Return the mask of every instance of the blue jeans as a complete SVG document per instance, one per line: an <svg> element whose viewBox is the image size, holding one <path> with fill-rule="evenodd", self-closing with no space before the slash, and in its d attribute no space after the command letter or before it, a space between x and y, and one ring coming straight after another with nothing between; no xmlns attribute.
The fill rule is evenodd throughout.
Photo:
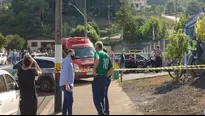
<svg viewBox="0 0 205 116"><path fill-rule="evenodd" d="M105 98L104 100L105 96L105 93L107 80L107 76L103 75L98 75L100 76L95 77L92 83L93 99L94 104L98 113L98 115L104 115L104 111L105 107L104 108L105 102L104 103Z"/></svg>
<svg viewBox="0 0 205 116"><path fill-rule="evenodd" d="M109 110L109 102L108 95L108 91L111 81L111 77L107 78L107 80L105 92L105 112L104 110L105 114L109 114L110 113Z"/></svg>
<svg viewBox="0 0 205 116"><path fill-rule="evenodd" d="M72 115L73 100L73 87L69 85L72 90L72 92L70 92L66 91L66 90L65 86L61 86L61 88L64 93L64 98L63 105L62 114L64 115L68 115L66 114L71 115Z"/></svg>

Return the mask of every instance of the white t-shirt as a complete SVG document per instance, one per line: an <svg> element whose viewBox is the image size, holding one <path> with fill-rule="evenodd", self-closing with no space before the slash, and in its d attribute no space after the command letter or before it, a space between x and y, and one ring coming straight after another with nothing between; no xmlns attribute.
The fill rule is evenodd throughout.
<svg viewBox="0 0 205 116"><path fill-rule="evenodd" d="M151 60L155 60L155 54L153 50L151 53Z"/></svg>
<svg viewBox="0 0 205 116"><path fill-rule="evenodd" d="M17 57L19 57L20 53L19 55L19 52L16 52L15 55Z"/></svg>

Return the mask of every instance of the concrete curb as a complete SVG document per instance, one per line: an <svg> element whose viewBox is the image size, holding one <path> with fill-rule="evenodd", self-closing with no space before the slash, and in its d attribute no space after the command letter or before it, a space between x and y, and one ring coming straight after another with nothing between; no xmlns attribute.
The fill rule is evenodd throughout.
<svg viewBox="0 0 205 116"><path fill-rule="evenodd" d="M154 76L152 75L146 74L148 75L144 74L146 75L139 75L139 77L135 78L137 77L129 78L131 77L126 78L126 76L130 76L128 75L123 76L122 80L125 81L136 80L141 79L152 78L165 76L169 76L169 74L167 73L163 73L165 74L158 74L160 75L154 74Z"/></svg>
<svg viewBox="0 0 205 116"><path fill-rule="evenodd" d="M42 111L42 113L41 111L39 115L49 115L49 114L53 107L54 102L54 98L53 97L50 101Z"/></svg>

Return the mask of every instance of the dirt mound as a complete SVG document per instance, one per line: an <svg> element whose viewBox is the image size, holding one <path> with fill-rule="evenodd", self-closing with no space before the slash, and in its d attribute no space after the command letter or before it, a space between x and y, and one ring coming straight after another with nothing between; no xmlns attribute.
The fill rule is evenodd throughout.
<svg viewBox="0 0 205 116"><path fill-rule="evenodd" d="M183 85L175 83L173 83L171 79L168 77L162 77L158 78L152 78L139 80L123 82L123 86L122 84L123 89L128 95L131 99L135 106L138 112L139 111L140 111L145 114L160 115L192 115L190 114L196 115L200 115L205 107L205 90L202 88L202 82L201 80L191 85ZM201 84L200 86L196 86L200 84ZM205 85L205 84L203 84L204 87Z"/></svg>

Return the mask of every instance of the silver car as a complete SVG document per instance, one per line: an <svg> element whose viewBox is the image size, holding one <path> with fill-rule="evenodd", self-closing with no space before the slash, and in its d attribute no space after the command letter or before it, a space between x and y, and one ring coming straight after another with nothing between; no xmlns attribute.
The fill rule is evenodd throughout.
<svg viewBox="0 0 205 116"><path fill-rule="evenodd" d="M34 58L38 64L42 71L42 73L43 73L41 77L36 76L35 78L36 82L36 84L40 86L40 89L44 92L49 92L53 90L55 81L54 78L53 72L54 73L55 58L51 57L34 57ZM21 59L18 63L14 64L12 68L4 69L11 73L14 77L16 81L18 81L17 74L17 72L18 68L22 67L22 61ZM34 66L35 65L31 66L34 67Z"/></svg>

